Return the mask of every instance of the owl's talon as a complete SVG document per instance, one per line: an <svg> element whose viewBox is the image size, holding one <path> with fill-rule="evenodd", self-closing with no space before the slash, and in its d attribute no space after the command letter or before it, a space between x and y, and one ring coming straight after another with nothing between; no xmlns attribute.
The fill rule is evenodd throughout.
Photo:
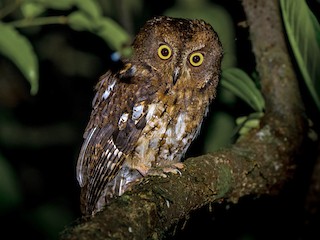
<svg viewBox="0 0 320 240"><path fill-rule="evenodd" d="M176 163L175 163L168 167L163 168L163 172L168 173L179 174L181 176L182 174L180 170L181 169L185 168L184 164L180 162Z"/></svg>
<svg viewBox="0 0 320 240"><path fill-rule="evenodd" d="M180 162L179 163L175 163L170 165L164 166L160 166L149 169L147 175L156 176L167 177L167 174L170 173L174 174L178 174L181 176L182 174L180 170L184 168L185 168L184 164Z"/></svg>
<svg viewBox="0 0 320 240"><path fill-rule="evenodd" d="M185 165L181 162L179 162L172 165L174 166L178 169L184 169L185 167Z"/></svg>
<svg viewBox="0 0 320 240"><path fill-rule="evenodd" d="M162 170L166 173L168 173L179 174L181 177L182 174L180 170L178 169L166 168Z"/></svg>

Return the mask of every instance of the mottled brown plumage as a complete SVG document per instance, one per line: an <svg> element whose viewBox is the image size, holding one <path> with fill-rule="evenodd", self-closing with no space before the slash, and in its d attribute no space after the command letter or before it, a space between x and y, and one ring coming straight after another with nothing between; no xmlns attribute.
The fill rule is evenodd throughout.
<svg viewBox="0 0 320 240"><path fill-rule="evenodd" d="M133 44L133 55L130 59L124 60L124 67L116 73L109 71L101 78L96 88L97 92L93 102L93 108L90 119L84 135L85 139L79 157L77 167L77 178L82 189L81 194L81 209L84 214L93 214L102 209L112 197L121 195L132 183L151 172L155 167L162 168L169 168L180 161L190 144L197 135L211 100L215 97L216 89L220 75L220 64L222 56L222 49L217 35L211 26L200 20L192 20L163 17L156 17L146 23L137 35Z"/></svg>

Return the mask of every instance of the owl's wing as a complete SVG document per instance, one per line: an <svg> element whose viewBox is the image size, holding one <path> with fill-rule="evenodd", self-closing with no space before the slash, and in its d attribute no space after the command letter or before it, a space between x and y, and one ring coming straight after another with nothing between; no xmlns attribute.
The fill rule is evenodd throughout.
<svg viewBox="0 0 320 240"><path fill-rule="evenodd" d="M89 122L84 135L85 139L81 149L77 164L77 178L82 190L81 194L82 208L85 213L91 213L94 209L100 198L106 196L104 190L106 186L118 173L128 153L132 151L142 129L145 125L143 114L143 107L139 113L139 119L134 118L137 113L133 113L134 107L136 103L142 100L137 93L137 85L122 81L115 75L109 72L102 77L97 86L97 92L93 101L93 108Z"/></svg>

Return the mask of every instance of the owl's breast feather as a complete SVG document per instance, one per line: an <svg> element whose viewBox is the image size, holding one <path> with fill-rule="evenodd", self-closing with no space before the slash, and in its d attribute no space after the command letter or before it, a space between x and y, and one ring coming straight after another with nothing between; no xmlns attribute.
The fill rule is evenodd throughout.
<svg viewBox="0 0 320 240"><path fill-rule="evenodd" d="M155 102L148 105L145 116L146 124L142 131L140 136L137 141L135 148L128 164L131 167L137 169L145 174L153 166L165 165L169 163L179 162L186 152L192 141L199 132L207 106L204 106L202 101L200 101L201 105L193 106L175 100L165 101L165 103L162 101Z"/></svg>

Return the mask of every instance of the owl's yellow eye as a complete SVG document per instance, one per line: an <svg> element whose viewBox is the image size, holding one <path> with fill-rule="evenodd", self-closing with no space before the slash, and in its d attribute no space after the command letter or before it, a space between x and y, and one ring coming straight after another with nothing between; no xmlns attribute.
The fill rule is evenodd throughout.
<svg viewBox="0 0 320 240"><path fill-rule="evenodd" d="M172 53L171 48L169 46L165 45L161 45L158 49L158 55L161 59L166 60L170 58Z"/></svg>
<svg viewBox="0 0 320 240"><path fill-rule="evenodd" d="M198 52L194 52L196 53L192 53L190 56L189 61L191 65L196 67L200 66L203 62L204 59L203 54L202 54Z"/></svg>

